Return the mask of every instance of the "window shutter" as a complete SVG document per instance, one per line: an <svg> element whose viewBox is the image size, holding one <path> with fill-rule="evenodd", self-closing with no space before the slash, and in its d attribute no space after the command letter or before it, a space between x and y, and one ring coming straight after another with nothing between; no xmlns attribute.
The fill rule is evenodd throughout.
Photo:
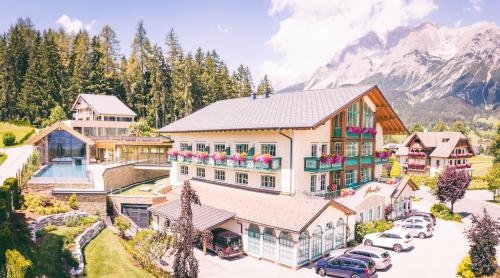
<svg viewBox="0 0 500 278"><path fill-rule="evenodd" d="M210 147L208 146L206 146L204 150L205 152L210 153Z"/></svg>
<svg viewBox="0 0 500 278"><path fill-rule="evenodd" d="M230 146L229 146L227 147L226 148L225 153L227 154L225 155L230 155Z"/></svg>
<svg viewBox="0 0 500 278"><path fill-rule="evenodd" d="M188 151L192 151L192 144L190 144L187 148Z"/></svg>
<svg viewBox="0 0 500 278"><path fill-rule="evenodd" d="M254 154L254 147L251 147L248 152L248 157L252 157Z"/></svg>

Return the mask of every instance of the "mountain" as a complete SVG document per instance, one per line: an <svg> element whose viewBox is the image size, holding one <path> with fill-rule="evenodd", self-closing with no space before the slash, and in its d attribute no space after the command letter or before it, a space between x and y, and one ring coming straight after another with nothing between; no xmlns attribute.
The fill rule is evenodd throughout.
<svg viewBox="0 0 500 278"><path fill-rule="evenodd" d="M343 50L335 54L327 64L316 71L309 80L303 83L304 89L315 89L341 86L351 84L377 84L382 89L403 119L408 123L419 121L426 122L433 122L439 119L451 121L461 118L470 122L477 115L485 116L490 114L500 119L500 28L493 23L483 22L461 28L447 28L428 21L417 26L403 26L382 34L371 32L346 46ZM302 85L296 83L295 89Z"/></svg>

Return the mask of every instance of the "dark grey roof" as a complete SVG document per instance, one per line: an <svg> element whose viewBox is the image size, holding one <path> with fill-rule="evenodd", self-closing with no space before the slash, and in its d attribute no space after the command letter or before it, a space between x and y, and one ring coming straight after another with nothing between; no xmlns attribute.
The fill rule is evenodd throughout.
<svg viewBox="0 0 500 278"><path fill-rule="evenodd" d="M193 214L193 224L196 229L200 230L204 230L209 229L226 221L234 217L235 213L220 209L205 205L193 205L191 206ZM165 217L171 220L175 220L179 218L181 213L181 200L177 199L170 202L149 208L149 210L155 213Z"/></svg>
<svg viewBox="0 0 500 278"><path fill-rule="evenodd" d="M80 98L84 99L91 108L98 114L116 115L133 116L137 114L128 107L120 100L115 96L109 95L87 94L80 94L77 98L73 107L74 110L76 104Z"/></svg>
<svg viewBox="0 0 500 278"><path fill-rule="evenodd" d="M267 98L260 96L256 99L249 97L218 101L160 129L159 132L179 132L202 131L231 130L258 129L270 129L311 128L320 123L347 104L359 97L375 86L352 86L329 89L325 89L275 94Z"/></svg>

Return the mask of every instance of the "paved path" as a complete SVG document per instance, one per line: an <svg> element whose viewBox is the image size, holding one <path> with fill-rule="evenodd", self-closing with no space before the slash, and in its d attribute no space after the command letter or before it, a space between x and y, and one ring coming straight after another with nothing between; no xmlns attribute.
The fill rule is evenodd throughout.
<svg viewBox="0 0 500 278"><path fill-rule="evenodd" d="M23 163L27 160L31 153L32 153L33 149L31 145L27 145L23 146L10 148L5 148L5 152L8 156L2 165L0 165L0 183L3 184L4 179L11 177L15 177L18 170L22 167ZM4 148L0 148L0 152L4 152Z"/></svg>

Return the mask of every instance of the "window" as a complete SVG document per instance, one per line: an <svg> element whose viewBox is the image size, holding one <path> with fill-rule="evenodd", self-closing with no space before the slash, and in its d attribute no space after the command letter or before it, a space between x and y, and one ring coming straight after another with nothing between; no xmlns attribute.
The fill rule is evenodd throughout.
<svg viewBox="0 0 500 278"><path fill-rule="evenodd" d="M275 259L276 253L276 238L274 232L274 230L270 228L265 228L263 234L263 257L266 258L271 259Z"/></svg>
<svg viewBox="0 0 500 278"><path fill-rule="evenodd" d="M300 264L305 263L309 261L309 235L307 231L303 231L305 232L302 232L299 238L299 242L298 257L298 263Z"/></svg>
<svg viewBox="0 0 500 278"><path fill-rule="evenodd" d="M342 155L342 143L340 142L335 142L334 145L334 153L337 154Z"/></svg>
<svg viewBox="0 0 500 278"><path fill-rule="evenodd" d="M274 157L275 155L276 157L276 145L274 144L261 144L261 153L264 154L269 154Z"/></svg>
<svg viewBox="0 0 500 278"><path fill-rule="evenodd" d="M217 152L224 152L226 151L226 147L225 144L215 144L214 147L214 151Z"/></svg>
<svg viewBox="0 0 500 278"><path fill-rule="evenodd" d="M248 174L246 173L236 173L236 178L235 176L236 184L244 185L247 185L248 183Z"/></svg>
<svg viewBox="0 0 500 278"><path fill-rule="evenodd" d="M315 192L316 190L316 186L317 176L315 175L311 175L310 178L310 192Z"/></svg>
<svg viewBox="0 0 500 278"><path fill-rule="evenodd" d="M344 245L344 232L345 226L344 221L342 218L338 220L336 226L335 247L338 248Z"/></svg>
<svg viewBox="0 0 500 278"><path fill-rule="evenodd" d="M322 144L321 147L321 154L323 155L327 155L328 153L328 149L327 144Z"/></svg>
<svg viewBox="0 0 500 278"><path fill-rule="evenodd" d="M196 170L196 174L197 178L205 178L205 168L197 168Z"/></svg>
<svg viewBox="0 0 500 278"><path fill-rule="evenodd" d="M361 178L362 182L366 182L371 180L371 170L373 169L369 168L362 168L361 171Z"/></svg>
<svg viewBox="0 0 500 278"><path fill-rule="evenodd" d="M204 152L206 147L205 143L196 143L196 151L200 152Z"/></svg>
<svg viewBox="0 0 500 278"><path fill-rule="evenodd" d="M250 224L248 230L247 229L248 237L248 249L249 253L251 253L255 255L260 255L260 231L259 227L254 224Z"/></svg>
<svg viewBox="0 0 500 278"><path fill-rule="evenodd" d="M311 157L316 157L317 155L317 146L316 144L312 144L311 147L311 154L310 152Z"/></svg>
<svg viewBox="0 0 500 278"><path fill-rule="evenodd" d="M183 175L188 175L188 166L186 165L181 165L180 170L180 174Z"/></svg>
<svg viewBox="0 0 500 278"><path fill-rule="evenodd" d="M270 176L264 175L262 176L261 177L261 187L263 188L270 189L274 189L275 187L275 183L276 183L275 179L277 179L273 176Z"/></svg>
<svg viewBox="0 0 500 278"><path fill-rule="evenodd" d="M440 159L436 160L436 167L439 167L440 165L440 160L438 160Z"/></svg>
<svg viewBox="0 0 500 278"><path fill-rule="evenodd" d="M214 172L214 179L217 181L225 181L225 171L223 170L217 170L217 168Z"/></svg>
<svg viewBox="0 0 500 278"><path fill-rule="evenodd" d="M381 218L381 206L379 206L381 205L377 206L376 212L376 216L377 220L380 220Z"/></svg>
<svg viewBox="0 0 500 278"><path fill-rule="evenodd" d="M347 171L346 172L346 185L351 185L357 183L357 171L355 170L349 170Z"/></svg>
<svg viewBox="0 0 500 278"><path fill-rule="evenodd" d="M293 263L293 258L295 257L294 252L294 244L291 235L287 232L282 231L280 234L279 239L279 260L280 262L288 265L292 265Z"/></svg>
<svg viewBox="0 0 500 278"><path fill-rule="evenodd" d="M311 248L311 252L312 258L316 258L322 255L322 230L321 226L318 225L314 230L312 236Z"/></svg>
<svg viewBox="0 0 500 278"><path fill-rule="evenodd" d="M106 135L109 136L116 136L116 128L105 128ZM94 127L93 129L95 129Z"/></svg>
<svg viewBox="0 0 500 278"><path fill-rule="evenodd" d="M84 132L82 133L86 136L96 136L96 128L94 127L84 127L83 130Z"/></svg>
<svg viewBox="0 0 500 278"><path fill-rule="evenodd" d="M334 182L337 186L338 187L340 186L341 174L340 170L339 172L338 170L336 173L335 171L334 178Z"/></svg>
<svg viewBox="0 0 500 278"><path fill-rule="evenodd" d="M326 189L326 174L322 174L320 177L320 190L323 191Z"/></svg>
<svg viewBox="0 0 500 278"><path fill-rule="evenodd" d="M364 112L363 127L368 128L372 128L374 125L374 119L373 112L369 106L365 102L364 107Z"/></svg>
<svg viewBox="0 0 500 278"><path fill-rule="evenodd" d="M359 213L359 222L364 222L364 212L363 211Z"/></svg>
<svg viewBox="0 0 500 278"><path fill-rule="evenodd" d="M180 143L180 151L187 151L189 148L189 144L187 143Z"/></svg>
<svg viewBox="0 0 500 278"><path fill-rule="evenodd" d="M325 244L325 251L329 251L333 249L334 247L334 226L333 222L330 222L326 224L325 235L324 234Z"/></svg>
<svg viewBox="0 0 500 278"><path fill-rule="evenodd" d="M342 127L341 114L339 114L335 116L334 119L334 127L336 128L340 128Z"/></svg>
<svg viewBox="0 0 500 278"><path fill-rule="evenodd" d="M348 113L347 126L358 126L358 103L353 103L348 109Z"/></svg>
<svg viewBox="0 0 500 278"><path fill-rule="evenodd" d="M362 149L362 155L365 156L371 156L372 154L373 147L373 143L371 142L363 142Z"/></svg>
<svg viewBox="0 0 500 278"><path fill-rule="evenodd" d="M373 217L373 208L370 208L368 214L368 219L369 221L373 221L374 220Z"/></svg>
<svg viewBox="0 0 500 278"><path fill-rule="evenodd" d="M128 129L126 128L117 128L117 135L120 136L124 136L128 134Z"/></svg>
<svg viewBox="0 0 500 278"><path fill-rule="evenodd" d="M249 145L247 144L236 144L236 152L241 153L248 153L249 147Z"/></svg>
<svg viewBox="0 0 500 278"><path fill-rule="evenodd" d="M347 157L354 157L358 156L358 142L347 142L346 149L346 153Z"/></svg>

